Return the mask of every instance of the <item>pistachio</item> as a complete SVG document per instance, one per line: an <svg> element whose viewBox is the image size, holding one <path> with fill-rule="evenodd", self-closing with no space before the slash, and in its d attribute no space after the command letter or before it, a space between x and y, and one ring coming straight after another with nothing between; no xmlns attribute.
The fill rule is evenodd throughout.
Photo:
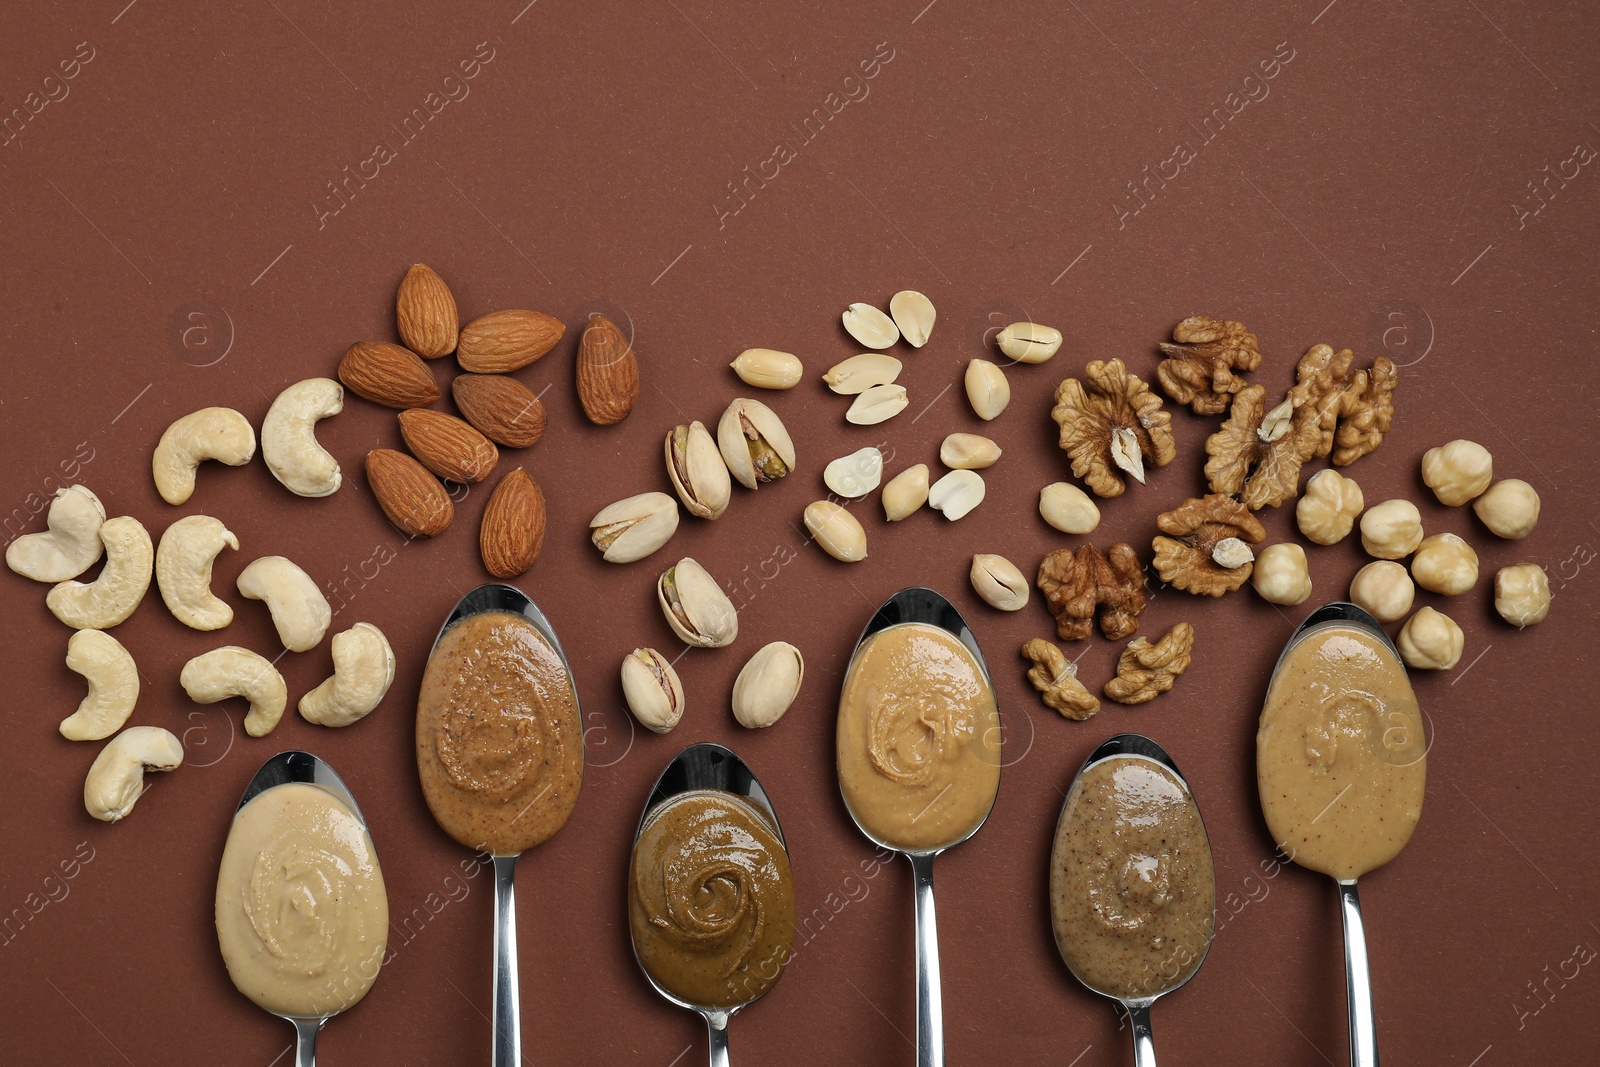
<svg viewBox="0 0 1600 1067"><path fill-rule="evenodd" d="M743 351L730 365L741 380L752 387L776 390L785 390L797 385L803 374L803 366L798 357L793 354L764 348L751 348Z"/></svg>
<svg viewBox="0 0 1600 1067"><path fill-rule="evenodd" d="M870 387L859 395L847 411L846 418L848 422L858 425L873 425L886 421L905 409L909 402L905 388L899 385L888 384Z"/></svg>
<svg viewBox="0 0 1600 1067"><path fill-rule="evenodd" d="M853 356L835 365L822 378L832 392L842 395L857 395L874 386L891 384L896 381L903 367L902 361L884 353L872 352Z"/></svg>
<svg viewBox="0 0 1600 1067"><path fill-rule="evenodd" d="M755 653L740 671L734 684L731 703L734 716L742 726L753 729L769 727L780 719L797 698L803 680L804 662L800 651L791 643L776 641L765 645Z"/></svg>
<svg viewBox="0 0 1600 1067"><path fill-rule="evenodd" d="M858 302L850 305L842 316L843 326L852 337L865 347L872 349L885 349L890 347L900 338L900 332L892 319L881 310L869 304Z"/></svg>
<svg viewBox="0 0 1600 1067"><path fill-rule="evenodd" d="M894 522L905 518L920 509L928 501L929 487L929 469L926 464L919 463L899 473L884 486L881 497L887 521Z"/></svg>
<svg viewBox="0 0 1600 1067"><path fill-rule="evenodd" d="M993 362L978 357L968 362L964 379L965 389L974 412L987 422L999 416L1008 405L1010 398L1010 387L1003 370Z"/></svg>
<svg viewBox="0 0 1600 1067"><path fill-rule="evenodd" d="M822 500L808 505L804 513L804 523L818 545L831 556L843 562L858 562L867 556L866 535L858 520L842 506L832 501Z"/></svg>
<svg viewBox="0 0 1600 1067"><path fill-rule="evenodd" d="M1062 342L1062 335L1057 329L1030 322L1018 322L1008 326L998 334L996 340L999 348L1007 356L1020 362L1033 364L1042 363L1053 357L1059 349Z"/></svg>
<svg viewBox="0 0 1600 1067"><path fill-rule="evenodd" d="M649 555L664 545L675 532L679 521L677 501L661 492L648 492L621 499L601 510L590 522L592 540L607 562L625 563L637 560Z"/></svg>
<svg viewBox="0 0 1600 1067"><path fill-rule="evenodd" d="M724 648L737 637L738 623L736 610L714 578L694 559L685 556L660 576L657 583L658 601L670 626L678 637L691 647Z"/></svg>
<svg viewBox="0 0 1600 1067"><path fill-rule="evenodd" d="M717 434L719 448L732 476L747 488L756 489L759 483L775 481L787 475L794 468L795 452L791 438L778 416L767 406L753 399L737 398L731 402L721 417Z"/></svg>
<svg viewBox="0 0 1600 1067"><path fill-rule="evenodd" d="M906 290L895 294L889 302L890 312L902 338L915 348L920 348L927 342L936 318L936 311L928 297L918 291Z"/></svg>
<svg viewBox="0 0 1600 1067"><path fill-rule="evenodd" d="M831 491L845 498L857 498L865 495L880 486L884 458L878 448L869 446L829 462L824 471L824 482Z"/></svg>
<svg viewBox="0 0 1600 1067"><path fill-rule="evenodd" d="M980 435L965 433L954 433L947 436L941 444L940 459L943 464L952 469L978 469L990 467L1000 458L1002 451L996 442Z"/></svg>
<svg viewBox="0 0 1600 1067"><path fill-rule="evenodd" d="M973 556L970 572L971 584L980 597L991 606L1003 611L1018 611L1027 604L1030 594L1030 583L1017 567L1004 557L994 554L977 554Z"/></svg>
<svg viewBox="0 0 1600 1067"><path fill-rule="evenodd" d="M731 484L729 472L716 443L703 423L695 421L690 424L677 426L666 435L664 446L665 460L669 477L679 498L690 513L701 518L716 519L726 511L731 495Z"/></svg>
<svg viewBox="0 0 1600 1067"><path fill-rule="evenodd" d="M975 470L957 469L943 476L929 488L928 505L942 512L946 518L952 521L963 517L981 503L985 496L986 488L983 478Z"/></svg>
<svg viewBox="0 0 1600 1067"><path fill-rule="evenodd" d="M657 733L669 733L680 722L684 708L684 695L681 682L671 663L659 652L650 648L637 648L623 660L621 668L621 683L628 706L640 724Z"/></svg>
<svg viewBox="0 0 1600 1067"><path fill-rule="evenodd" d="M1067 482L1057 482L1046 486L1040 491L1039 511L1042 518L1051 526L1061 532L1080 535L1090 533L1097 527L1100 520L1100 512L1090 496L1077 486Z"/></svg>

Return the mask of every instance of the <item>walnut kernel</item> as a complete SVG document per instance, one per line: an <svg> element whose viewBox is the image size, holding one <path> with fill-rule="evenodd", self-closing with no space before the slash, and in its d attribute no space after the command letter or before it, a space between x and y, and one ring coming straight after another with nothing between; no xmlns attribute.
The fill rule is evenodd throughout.
<svg viewBox="0 0 1600 1067"><path fill-rule="evenodd" d="M1097 611L1102 632L1108 639L1119 640L1136 632L1146 602L1144 570L1132 546L1118 542L1103 556L1093 545L1084 544L1076 550L1056 549L1041 562L1035 582L1045 597L1047 606L1056 619L1058 635L1062 640L1080 640L1089 636Z"/></svg>
<svg viewBox="0 0 1600 1067"><path fill-rule="evenodd" d="M1228 496L1213 494L1202 498L1192 498L1176 509L1158 516L1157 523L1160 533L1153 539L1154 567L1163 580L1176 588L1199 595L1219 596L1236 589L1250 578L1253 565L1249 560L1231 568L1216 558L1215 551L1224 540L1234 539L1245 545L1258 543L1265 538L1265 529L1244 504Z"/></svg>
<svg viewBox="0 0 1600 1067"><path fill-rule="evenodd" d="M1246 383L1234 372L1257 370L1261 359L1257 339L1241 322L1217 320L1204 316L1190 316L1173 329L1174 343L1161 343L1160 348L1165 358L1157 369L1157 376L1165 393L1177 403L1190 405L1192 412L1201 415L1215 415L1226 411L1233 397Z"/></svg>
<svg viewBox="0 0 1600 1067"><path fill-rule="evenodd" d="M1099 708L1100 701L1079 682L1076 676L1076 668L1053 643L1043 639L1033 639L1022 645L1021 654L1034 664L1027 672L1028 679L1039 693L1044 704L1060 713L1063 717L1078 721L1091 717Z"/></svg>
<svg viewBox="0 0 1600 1067"><path fill-rule="evenodd" d="M1114 701L1129 705L1144 703L1171 689L1177 676L1182 674L1191 663L1194 632L1189 623L1179 623L1153 644L1143 637L1131 641L1119 658L1116 676L1104 686L1104 694Z"/></svg>
<svg viewBox="0 0 1600 1067"><path fill-rule="evenodd" d="M1126 490L1123 472L1143 484L1145 465L1160 468L1171 462L1177 454L1170 427L1171 415L1163 410L1161 399L1117 358L1107 362L1093 361L1085 369L1085 381L1071 378L1062 381L1056 390L1052 418L1060 426L1059 445L1071 458L1073 473L1101 497L1115 497Z"/></svg>

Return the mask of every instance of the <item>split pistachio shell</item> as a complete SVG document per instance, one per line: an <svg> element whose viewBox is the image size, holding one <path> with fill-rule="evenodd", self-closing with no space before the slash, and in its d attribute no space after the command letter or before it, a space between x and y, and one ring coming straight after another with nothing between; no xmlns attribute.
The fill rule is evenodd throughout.
<svg viewBox="0 0 1600 1067"><path fill-rule="evenodd" d="M928 297L918 291L904 290L892 297L889 305L891 314L902 338L915 348L920 348L927 342L935 322L936 311Z"/></svg>
<svg viewBox="0 0 1600 1067"><path fill-rule="evenodd" d="M743 351L730 365L741 380L752 387L779 390L786 390L797 385L803 374L803 366L798 357L790 353L761 348L751 348Z"/></svg>
<svg viewBox="0 0 1600 1067"><path fill-rule="evenodd" d="M964 433L953 433L945 438L940 449L940 460L947 467L954 469L978 469L990 467L1000 458L1002 451L996 442L980 435Z"/></svg>
<svg viewBox="0 0 1600 1067"><path fill-rule="evenodd" d="M899 473L885 485L881 497L887 521L893 522L904 519L918 510L927 502L929 493L929 469L926 464L919 463Z"/></svg>
<svg viewBox="0 0 1600 1067"><path fill-rule="evenodd" d="M858 425L874 425L885 421L904 411L909 402L904 386L890 384L874 386L861 393L851 405L846 414L847 422Z"/></svg>
<svg viewBox="0 0 1600 1067"><path fill-rule="evenodd" d="M644 558L663 546L677 529L678 521L678 503L664 493L650 492L624 498L604 508L590 522L592 540L607 562L625 563Z"/></svg>
<svg viewBox="0 0 1600 1067"><path fill-rule="evenodd" d="M992 361L977 358L970 360L966 369L964 381L967 396L975 413L986 421L996 418L1004 411L1010 401L1010 385L1002 369Z"/></svg>
<svg viewBox="0 0 1600 1067"><path fill-rule="evenodd" d="M652 731L663 734L671 731L681 719L684 708L684 695L681 682L671 663L659 652L650 648L637 648L622 661L621 682L627 704L638 721Z"/></svg>
<svg viewBox="0 0 1600 1067"><path fill-rule="evenodd" d="M1030 595L1030 583L1018 568L1007 559L997 554L975 554L970 571L970 580L974 589L985 602L1001 611L1016 611L1026 606Z"/></svg>
<svg viewBox="0 0 1600 1067"><path fill-rule="evenodd" d="M870 446L829 462L824 472L824 482L831 491L845 498L857 498L865 495L879 486L883 467L883 458L880 450Z"/></svg>
<svg viewBox="0 0 1600 1067"><path fill-rule="evenodd" d="M831 556L843 562L858 562L867 556L866 535L858 520L842 506L834 502L823 500L808 505L804 513L804 523L816 542Z"/></svg>
<svg viewBox="0 0 1600 1067"><path fill-rule="evenodd" d="M1057 482L1046 486L1040 491L1039 511L1042 518L1051 526L1061 532L1078 535L1088 534L1096 528L1100 520L1100 513L1092 498L1079 487L1067 482Z"/></svg>
<svg viewBox="0 0 1600 1067"><path fill-rule="evenodd" d="M842 322L847 332L864 347L877 350L889 348L900 338L900 332L893 320L880 309L869 304L858 302L850 305L842 316Z"/></svg>
<svg viewBox="0 0 1600 1067"><path fill-rule="evenodd" d="M896 381L904 365L898 358L882 353L873 352L859 354L836 364L822 378L832 392L842 395L854 395L859 394L874 386L891 384Z"/></svg>
<svg viewBox="0 0 1600 1067"><path fill-rule="evenodd" d="M679 498L690 513L702 518L715 519L725 513L731 494L730 474L716 443L702 422L695 421L686 426L680 425L669 432L664 443L665 460L670 479Z"/></svg>
<svg viewBox="0 0 1600 1067"><path fill-rule="evenodd" d="M723 458L734 479L747 488L754 489L761 483L780 479L792 471L795 463L795 450L789 434L778 416L764 404L753 399L738 398L731 402L719 421L717 440Z"/></svg>
<svg viewBox="0 0 1600 1067"><path fill-rule="evenodd" d="M780 719L797 698L803 680L804 660L798 648L786 642L774 641L760 648L742 668L734 684L731 703L734 716L742 726L753 729L769 727Z"/></svg>
<svg viewBox="0 0 1600 1067"><path fill-rule="evenodd" d="M1053 357L1059 349L1062 342L1062 335L1057 329L1030 322L1017 322L1003 329L996 338L999 349L1009 357L1023 363L1042 363Z"/></svg>
<svg viewBox="0 0 1600 1067"><path fill-rule="evenodd" d="M950 520L962 518L982 502L986 491L985 481L975 470L957 469L943 476L929 488L928 505L941 512Z"/></svg>
<svg viewBox="0 0 1600 1067"><path fill-rule="evenodd" d="M657 583L658 601L672 629L686 644L696 647L720 648L732 643L737 636L738 623L736 610L716 580L694 559L686 556L662 574Z"/></svg>

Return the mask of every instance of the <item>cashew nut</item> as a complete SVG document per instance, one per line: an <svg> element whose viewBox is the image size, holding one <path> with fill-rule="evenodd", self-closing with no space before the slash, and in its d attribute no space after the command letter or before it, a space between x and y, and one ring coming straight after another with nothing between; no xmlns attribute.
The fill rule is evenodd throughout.
<svg viewBox="0 0 1600 1067"><path fill-rule="evenodd" d="M76 741L101 740L115 733L127 720L134 709L140 689L139 675L132 657L116 638L99 630L85 629L77 632L69 639L66 664L70 669L84 676L88 684L88 693L75 712L62 721L59 728L65 738Z"/></svg>
<svg viewBox="0 0 1600 1067"><path fill-rule="evenodd" d="M156 552L155 571L160 593L174 616L185 625L198 630L215 630L227 626L233 619L233 608L210 591L213 562L224 546L238 550L238 540L218 519L203 515L192 515L174 522L163 534Z"/></svg>
<svg viewBox="0 0 1600 1067"><path fill-rule="evenodd" d="M161 437L153 455L152 468L156 489L167 503L177 505L186 502L194 491L196 466L204 460L214 459L231 466L244 465L254 456L256 444L254 430L244 416L231 408L207 407L185 416L172 423Z"/></svg>
<svg viewBox="0 0 1600 1067"><path fill-rule="evenodd" d="M191 699L198 703L213 703L235 696L244 697L251 705L243 723L246 733L253 737L266 736L276 727L287 704L287 689L284 679L271 662L253 651L237 646L223 646L189 660L181 672L180 683Z"/></svg>
<svg viewBox="0 0 1600 1067"><path fill-rule="evenodd" d="M98 560L102 551L100 528L106 518L103 505L92 491L81 485L74 485L57 491L48 512L47 530L18 537L6 549L6 563L14 572L37 581L55 583L78 577Z"/></svg>
<svg viewBox="0 0 1600 1067"><path fill-rule="evenodd" d="M118 625L130 616L143 598L150 582L154 555L151 539L141 523L129 515L106 520L99 531L106 553L106 562L95 582L63 581L52 588L46 598L47 606L60 621L76 629L105 629Z"/></svg>
<svg viewBox="0 0 1600 1067"><path fill-rule="evenodd" d="M387 640L378 628L368 623L359 623L331 639L334 674L302 698L298 706L300 715L311 723L331 727L340 727L352 724L371 712L383 698L393 680L395 669L395 658Z"/></svg>
<svg viewBox="0 0 1600 1067"><path fill-rule="evenodd" d="M255 560L240 573L237 580L238 591L247 598L266 602L281 641L287 650L299 652L306 651L316 646L325 634L331 619L331 607L313 579L297 565L283 556L265 556Z"/></svg>
<svg viewBox="0 0 1600 1067"><path fill-rule="evenodd" d="M169 771L182 764L184 751L180 740L167 729L149 726L136 726L122 731L103 748L92 764L85 781L84 800L86 809L91 816L105 822L117 822L128 815L144 790L143 776L146 771Z"/></svg>
<svg viewBox="0 0 1600 1067"><path fill-rule="evenodd" d="M312 378L291 385L280 393L266 414L261 431L261 447L264 460L273 476L293 493L306 497L326 497L340 488L342 478L338 461L316 441L315 422L342 411L344 392L339 382L326 378Z"/></svg>

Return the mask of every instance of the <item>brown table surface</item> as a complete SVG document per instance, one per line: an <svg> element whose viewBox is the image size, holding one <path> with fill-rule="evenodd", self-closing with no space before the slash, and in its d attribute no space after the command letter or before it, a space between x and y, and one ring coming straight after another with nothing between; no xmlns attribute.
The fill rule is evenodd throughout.
<svg viewBox="0 0 1600 1067"><path fill-rule="evenodd" d="M1304 609L1276 609L1246 590L1219 601L1160 591L1140 632L1196 625L1195 663L1169 696L1073 724L1042 708L1024 682L1019 643L1051 631L1040 602L1009 616L981 605L965 578L973 551L1002 552L1028 570L1064 538L1037 519L1035 493L1068 472L1048 416L1054 384L1093 358L1121 357L1149 376L1171 325L1196 311L1246 320L1268 354L1256 378L1278 396L1305 346L1324 340L1403 365L1397 420L1383 448L1350 469L1372 502L1401 495L1478 546L1484 577L1445 608L1467 632L1461 666L1414 681L1433 733L1426 810L1414 841L1393 865L1363 879L1382 1050L1394 1064L1581 1063L1594 1047L1599 907L1593 682L1596 639L1595 296L1597 95L1590 61L1600 14L1585 5L1153 4L714 5L700 0L601 6L554 1L336 9L285 0L226 10L115 0L70 10L13 10L0 43L4 465L5 540L39 527L48 494L75 480L158 533L180 514L214 513L241 537L214 580L239 613L221 634L183 629L152 595L115 634L135 655L145 684L133 720L181 733L188 757L116 827L86 817L79 787L98 745L67 743L54 728L83 695L39 585L1 573L6 773L0 781L0 1062L281 1064L291 1031L231 988L210 919L215 873L232 806L257 765L280 748L305 747L333 761L368 812L388 883L392 957L369 997L323 1031L326 1063L482 1063L489 1051L490 880L432 822L415 780L411 714L427 648L456 597L486 578L474 540L485 490L464 492L451 530L408 545L373 505L360 464L368 448L400 445L393 413L356 399L319 431L346 469L346 487L325 501L291 497L262 465L205 468L186 507L161 503L149 478L150 451L169 421L202 405L233 405L257 423L282 386L331 371L349 342L394 337L393 290L408 264L425 260L450 282L465 317L508 306L542 308L573 326L604 310L634 334L646 386L629 420L608 430L586 424L573 394L574 337L520 374L550 409L546 440L515 456L542 484L552 520L542 559L519 582L553 618L571 654L588 727L587 779L571 824L519 865L524 1048L529 1063L692 1063L704 1054L700 1022L652 994L634 964L623 919L630 832L652 779L682 745L707 738L737 747L769 786L789 836L804 927L784 981L732 1026L739 1062L911 1063L914 1030L912 908L906 865L882 866L842 809L832 765L833 708L850 646L879 600L911 583L936 586L968 613L994 669L1008 734L1003 789L987 827L937 865L949 1061L1128 1064L1112 1008L1071 980L1050 937L1044 880L1061 793L1085 754L1111 733L1137 729L1167 745L1194 783L1215 848L1220 926L1204 969L1154 1011L1163 1062L1320 1063L1347 1057L1340 924L1330 881L1297 868L1277 872L1255 794L1252 737L1271 662ZM186 659L224 642L277 651L265 610L232 592L242 565L269 552L291 555L331 591L337 630L365 619L387 632L400 662L393 690L367 721L334 732L287 715L269 739L244 737L237 705L194 706L176 682ZM747 392L725 365L747 345L799 352L806 382L767 399L793 430L801 459L793 478L737 497L716 524L687 520L667 551L632 567L604 565L587 542L585 520L615 497L663 488L662 434ZM927 511L891 528L873 498L858 503L872 555L847 569L808 543L798 522L828 459L882 441L892 470L935 459L945 433L984 429L1006 448L982 508L958 524ZM652 600L655 574L687 553L740 592L741 633L733 647L680 660L691 709L670 737L635 729L622 703L616 665L637 644L679 649ZM912 408L882 427L852 428L816 376L855 350L837 316L910 286L932 296L940 322L920 353L900 347ZM1538 530L1514 544L1432 500L1417 472L1425 448L1473 437L1544 497ZM1023 317L1061 326L1068 340L1052 364L1013 368L1011 408L986 428L969 413L959 378L989 329ZM1178 462L1106 506L1095 541L1148 544L1154 516L1199 490L1207 420L1178 410ZM750 652L776 638L798 643L809 664L801 700L773 730L746 733L726 710L732 678ZM1492 612L1493 569L1525 559L1545 565L1557 598L1548 623L1518 634ZM1351 542L1310 551L1318 601L1339 598L1364 556ZM294 700L331 670L327 645L279 661ZM1098 637L1071 649L1092 687L1104 683L1119 648ZM1297 536L1284 508L1264 515L1273 541Z"/></svg>

